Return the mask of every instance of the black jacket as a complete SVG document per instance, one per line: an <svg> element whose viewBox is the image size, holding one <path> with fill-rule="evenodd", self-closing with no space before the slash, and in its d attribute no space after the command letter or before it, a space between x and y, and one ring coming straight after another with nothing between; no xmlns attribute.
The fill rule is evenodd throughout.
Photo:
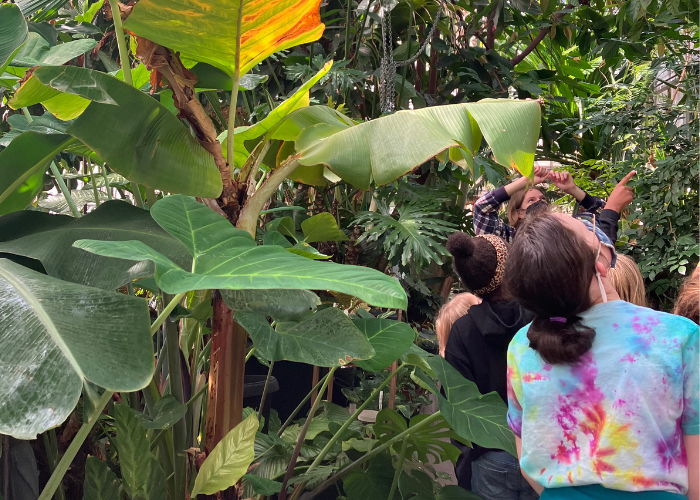
<svg viewBox="0 0 700 500"><path fill-rule="evenodd" d="M456 321L452 327L445 351L445 359L467 379L475 383L482 394L496 391L507 404L507 351L509 343L517 331L532 321L534 314L520 307L516 301L510 301L490 303L486 301L470 308L468 313ZM471 489L471 463L488 450L476 445L472 448L453 442L463 451L458 461L455 470L459 485L469 490Z"/></svg>

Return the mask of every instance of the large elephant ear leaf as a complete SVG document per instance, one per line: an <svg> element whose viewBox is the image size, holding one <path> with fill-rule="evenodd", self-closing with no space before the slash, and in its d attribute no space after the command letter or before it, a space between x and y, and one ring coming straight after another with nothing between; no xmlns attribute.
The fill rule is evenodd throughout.
<svg viewBox="0 0 700 500"><path fill-rule="evenodd" d="M2 3L0 6L0 76L5 70L5 69L27 41L29 36L27 23L19 7L12 3Z"/></svg>
<svg viewBox="0 0 700 500"><path fill-rule="evenodd" d="M272 0L264 2L247 0L213 0L206 2L187 0L178 2L173 0L143 0L138 3L125 23L125 28L136 34L180 53L185 58L210 64L233 76L238 62L241 75L272 54L297 45L314 41L321 37L324 27L320 19L320 0ZM236 55L237 40L240 40L240 51Z"/></svg>
<svg viewBox="0 0 700 500"><path fill-rule="evenodd" d="M0 377L0 433L11 435L19 439L34 439L36 435L62 423L74 409L86 380L112 391L134 391L145 387L152 377L153 361L148 308L144 299L69 283L33 271L5 259L0 259L0 302L3 306L3 318L0 322L0 366L16 367Z"/></svg>
<svg viewBox="0 0 700 500"><path fill-rule="evenodd" d="M464 104L478 124L486 140L490 146L496 161L506 167L515 169L525 176L529 176L533 173L535 151L540 134L541 116L539 103L533 100L491 99L485 99L475 103Z"/></svg>
<svg viewBox="0 0 700 500"><path fill-rule="evenodd" d="M377 318L369 318L367 319L357 319L353 320L356 327L365 335L377 353L373 358L355 363L363 369L370 371L382 371L410 349L415 338L415 331L406 323L393 320Z"/></svg>
<svg viewBox="0 0 700 500"><path fill-rule="evenodd" d="M203 197L218 197L222 189L221 177L212 157L197 141L186 127L166 108L153 98L123 82L102 72L71 66L45 67L37 68L33 75L40 83L55 90L79 96L92 101L68 129L67 133L81 141L108 163L112 169L132 181L154 188L170 192Z"/></svg>
<svg viewBox="0 0 700 500"><path fill-rule="evenodd" d="M480 394L476 384L466 379L441 356L429 355L426 360L442 385L446 397L438 395L439 408L442 415L456 433L463 439L470 441L486 448L502 449L517 457L514 435L507 423L507 408L505 403L495 391L484 395Z"/></svg>

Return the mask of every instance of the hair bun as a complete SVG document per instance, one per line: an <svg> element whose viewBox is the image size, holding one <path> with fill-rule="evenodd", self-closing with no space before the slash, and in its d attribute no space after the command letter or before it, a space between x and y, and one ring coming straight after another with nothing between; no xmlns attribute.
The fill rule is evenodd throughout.
<svg viewBox="0 0 700 500"><path fill-rule="evenodd" d="M474 245L473 238L463 232L456 232L449 236L446 244L446 248L455 258L470 258L474 253Z"/></svg>

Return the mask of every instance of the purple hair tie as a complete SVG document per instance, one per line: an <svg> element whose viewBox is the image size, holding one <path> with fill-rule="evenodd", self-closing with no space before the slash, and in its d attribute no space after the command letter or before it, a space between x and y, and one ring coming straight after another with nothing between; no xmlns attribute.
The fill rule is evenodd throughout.
<svg viewBox="0 0 700 500"><path fill-rule="evenodd" d="M567 323L567 319L563 317L550 317L549 320L551 322Z"/></svg>

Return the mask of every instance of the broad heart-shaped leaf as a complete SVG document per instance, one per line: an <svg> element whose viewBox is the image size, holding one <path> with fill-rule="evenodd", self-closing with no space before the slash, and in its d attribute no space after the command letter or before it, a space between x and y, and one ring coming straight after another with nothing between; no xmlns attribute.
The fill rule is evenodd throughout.
<svg viewBox="0 0 700 500"><path fill-rule="evenodd" d="M386 500L388 499L394 474L395 473L391 458L388 454L382 453L370 459L366 469L356 468L343 479L343 489L345 492L348 500ZM397 488L393 498L389 500L400 500L401 496Z"/></svg>
<svg viewBox="0 0 700 500"><path fill-rule="evenodd" d="M301 224L301 228L304 235L304 242L308 243L312 243L324 241L347 241L348 239L344 232L339 229L333 215L327 212L323 212L304 220Z"/></svg>
<svg viewBox="0 0 700 500"><path fill-rule="evenodd" d="M236 313L258 313L277 320L292 321L299 321L314 311L321 302L317 295L307 290L288 290L271 289L267 290L221 290L222 297L227 306Z"/></svg>
<svg viewBox="0 0 700 500"><path fill-rule="evenodd" d="M296 152L301 153L300 164L305 165L323 164L344 180L362 189L368 189L371 178L380 186L389 183L431 158L451 148L457 147L472 156L478 151L481 140L479 128L483 130L489 144L495 153L497 161L526 173L531 171L534 160L534 152L539 134L539 104L535 101L497 100L485 100L480 102L449 105L400 112L348 128L338 125L336 121L314 125L303 130L296 140Z"/></svg>
<svg viewBox="0 0 700 500"><path fill-rule="evenodd" d="M507 408L504 402L495 391L482 396L474 383L466 379L442 357L430 355L427 360L435 374L442 384L446 397L438 394L438 401L440 412L456 433L462 438L486 448L493 448L502 449L517 457L514 435L508 426L506 418Z"/></svg>
<svg viewBox="0 0 700 500"><path fill-rule="evenodd" d="M271 361L286 360L327 367L344 365L358 359L368 359L374 355L374 350L366 338L340 309L330 307L316 312L299 323L281 323L274 330L263 315L256 313L236 313L234 319L248 332L257 350L265 358Z"/></svg>
<svg viewBox="0 0 700 500"><path fill-rule="evenodd" d="M76 140L69 136L62 134L45 135L34 132L24 132L10 143L0 154L0 215L26 207L37 194L36 185L41 171L41 178L52 158ZM9 203L4 203L12 196Z"/></svg>
<svg viewBox="0 0 700 500"><path fill-rule="evenodd" d="M196 478L192 492L192 497L200 493L210 495L234 485L247 471L254 458L254 445L258 422L256 413L251 415L229 432L215 447L203 463Z"/></svg>
<svg viewBox="0 0 700 500"><path fill-rule="evenodd" d="M280 493L281 489L282 483L252 474L245 474L243 477L243 481L250 484L255 494L265 496L271 496L276 493Z"/></svg>
<svg viewBox="0 0 700 500"><path fill-rule="evenodd" d="M91 101L78 95L62 93L42 83L32 75L20 87L9 101L8 104L12 109L18 109L40 103L52 114L57 118L61 120L72 120L81 114L87 107Z"/></svg>
<svg viewBox="0 0 700 500"><path fill-rule="evenodd" d="M241 76L273 53L298 45L314 41L321 37L325 26L320 21L320 0L273 0L265 2L249 0L212 0L206 3L189 0L178 2L171 0L145 0L137 5L125 23L125 28L138 35L178 52L188 59L213 65L231 75L235 73L237 56ZM240 52L236 54L236 41L240 36ZM241 27L238 33L238 22Z"/></svg>
<svg viewBox="0 0 700 500"><path fill-rule="evenodd" d="M158 224L185 244L194 256L192 272L187 272L160 253L140 242L113 242L89 240L77 241L74 246L101 255L139 261L150 260L156 263L156 281L164 292L173 294L200 289L221 289L244 290L252 289L327 290L350 294L378 307L405 308L407 299L404 290L396 280L373 269L314 261L291 253L281 247L270 245L257 246L249 234L230 225L226 219L186 196L176 195L163 198L154 204L150 213Z"/></svg>
<svg viewBox="0 0 700 500"><path fill-rule="evenodd" d="M5 69L27 41L29 36L27 23L19 7L12 3L2 3L0 6L0 75L2 75Z"/></svg>
<svg viewBox="0 0 700 500"><path fill-rule="evenodd" d="M389 366L408 350L412 346L415 339L415 332L408 324L394 320L375 318L356 319L352 322L366 336L376 353L374 357L365 361L358 361L354 363L368 371L381 371Z"/></svg>
<svg viewBox="0 0 700 500"><path fill-rule="evenodd" d="M83 500L120 500L119 490L120 482L116 476L107 465L106 463L93 456L89 456L86 461L85 470L85 478L83 486Z"/></svg>
<svg viewBox="0 0 700 500"><path fill-rule="evenodd" d="M90 39L82 39L56 45L52 46L42 36L37 33L30 33L27 41L12 61L12 66L24 67L28 68L36 66L52 65L59 66L91 50L97 45L97 41Z"/></svg>
<svg viewBox="0 0 700 500"><path fill-rule="evenodd" d="M107 162L112 169L132 181L169 192L177 192L203 197L217 197L221 193L222 183L220 174L211 155L199 145L188 129L178 119L156 100L125 83L104 73L79 67L40 67L32 74L42 83L56 90L79 95L93 101L68 129L67 133L77 138ZM113 101L116 105L103 103Z"/></svg>
<svg viewBox="0 0 700 500"><path fill-rule="evenodd" d="M33 271L5 259L0 259L0 366L8 367L0 383L0 432L21 439L33 439L38 434L63 422L76 405L85 379L110 391L134 391L145 387L151 379L154 364L147 302L143 299L65 282Z"/></svg>
<svg viewBox="0 0 700 500"><path fill-rule="evenodd" d="M165 500L165 480L160 464L152 455L150 449L150 442L147 438L145 429L131 409L123 404L116 404L113 409L116 431L115 441L117 448L123 482L127 490L132 498L141 498L145 500Z"/></svg>
<svg viewBox="0 0 700 500"><path fill-rule="evenodd" d="M502 165L519 171L522 175L530 176L533 170L535 149L540 135L541 118L540 107L538 101L532 101L504 99L485 99L475 103L467 104L467 108L479 126L494 155L495 160Z"/></svg>
<svg viewBox="0 0 700 500"><path fill-rule="evenodd" d="M99 256L73 247L75 240L87 238L113 241L136 240L146 243L180 265L189 268L191 264L191 256L183 245L153 221L148 211L140 209L122 201L107 201L95 210L78 219L67 216L31 211L21 211L0 217L0 253L19 255L39 260L48 274L59 279L104 289L112 290L133 280L153 275L153 265L147 262L135 263L131 260L121 260Z"/></svg>

